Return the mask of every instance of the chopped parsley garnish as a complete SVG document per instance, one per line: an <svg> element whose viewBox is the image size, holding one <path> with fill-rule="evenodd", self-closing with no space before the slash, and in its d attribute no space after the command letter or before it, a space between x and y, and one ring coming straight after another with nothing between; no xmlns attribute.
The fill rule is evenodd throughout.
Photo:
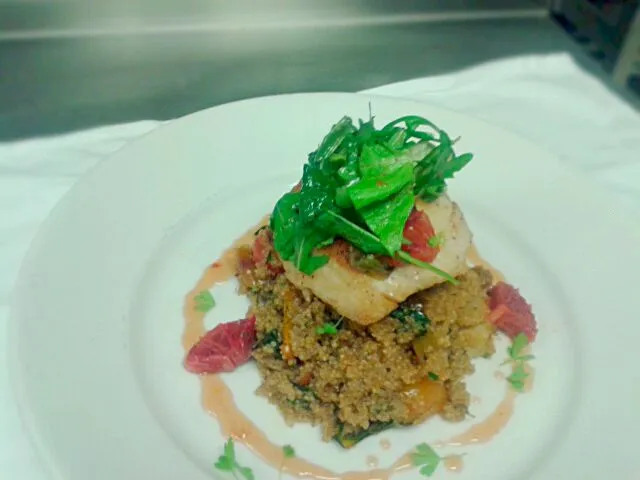
<svg viewBox="0 0 640 480"><path fill-rule="evenodd" d="M512 373L507 377L507 380L515 391L519 392L523 392L526 384L526 380L529 375L526 369L526 362L535 358L534 355L528 354L522 354L523 350L529 345L528 337L524 334L520 333L513 339L512 343L507 349L507 353L509 357L503 364L510 363L513 365Z"/></svg>
<svg viewBox="0 0 640 480"><path fill-rule="evenodd" d="M428 378L433 381L437 381L439 380L439 376L436 373L432 372L428 372Z"/></svg>
<svg viewBox="0 0 640 480"><path fill-rule="evenodd" d="M206 313L212 309L215 305L215 301L210 291L204 290L199 293L194 297L195 303L195 310L199 312Z"/></svg>
<svg viewBox="0 0 640 480"><path fill-rule="evenodd" d="M429 238L427 242L428 245L433 248L437 248L441 247L444 243L444 239L443 235L440 233Z"/></svg>
<svg viewBox="0 0 640 480"><path fill-rule="evenodd" d="M455 283L451 276L427 263L418 261L402 250L404 226L418 198L431 203L446 190L446 181L471 160L472 154L455 155L450 137L431 122L419 116L406 116L397 119L380 129L375 128L373 118L355 125L351 118L345 117L333 126L315 151L310 154L304 167L299 191L292 191L281 197L274 209L270 221L275 249L283 260L292 262L297 269L306 274L311 274L328 262L328 256L317 254L317 249L331 245L336 238L343 238L365 254L396 257L423 268L427 268Z"/></svg>
<svg viewBox="0 0 640 480"><path fill-rule="evenodd" d="M281 448L283 449L283 454L285 458L291 458L295 457L295 452L294 448L290 445L285 445Z"/></svg>
<svg viewBox="0 0 640 480"><path fill-rule="evenodd" d="M524 334L520 332L513 340L511 345L507 348L507 352L510 358L505 362L509 362L511 361L516 362L520 361L524 362L535 358L535 356L530 354L522 355L522 351L529 345L528 337Z"/></svg>
<svg viewBox="0 0 640 480"><path fill-rule="evenodd" d="M415 466L420 467L419 471L422 476L430 477L436 470L442 459L430 446L425 443L418 444L415 450L411 455L412 464Z"/></svg>
<svg viewBox="0 0 640 480"><path fill-rule="evenodd" d="M529 374L526 371L523 363L517 363L514 367L512 372L507 378L507 380L515 391L522 392L524 389L525 381Z"/></svg>
<svg viewBox="0 0 640 480"><path fill-rule="evenodd" d="M415 449L411 454L411 459L413 466L420 467L419 472L422 476L428 477L432 476L442 461L449 459L462 457L466 454L443 457L439 456L430 446L425 443L418 444Z"/></svg>
<svg viewBox="0 0 640 480"><path fill-rule="evenodd" d="M220 456L214 465L216 469L223 471L232 473L235 478L239 478L237 475L238 472L245 480L256 480L252 470L248 467L244 467L237 463L235 453L233 438L228 438L228 439L224 447L224 454Z"/></svg>

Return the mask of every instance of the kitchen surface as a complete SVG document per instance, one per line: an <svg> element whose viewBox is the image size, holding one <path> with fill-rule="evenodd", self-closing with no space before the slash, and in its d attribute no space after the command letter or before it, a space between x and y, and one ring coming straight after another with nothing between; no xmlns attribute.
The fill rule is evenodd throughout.
<svg viewBox="0 0 640 480"><path fill-rule="evenodd" d="M0 140L55 134L94 126L146 119L166 120L237 99L280 93L311 91L356 91L388 83L451 72L491 60L529 54L567 53L632 105L637 101L602 65L602 54L585 48L583 39L556 15L565 7L540 1L515 0L465 1L296 1L176 2L162 1L111 2L25 1L0 0Z"/></svg>

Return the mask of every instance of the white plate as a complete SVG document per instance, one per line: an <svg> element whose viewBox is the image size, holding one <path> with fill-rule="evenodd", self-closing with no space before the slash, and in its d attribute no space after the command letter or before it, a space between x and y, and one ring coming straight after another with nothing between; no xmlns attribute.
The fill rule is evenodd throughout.
<svg viewBox="0 0 640 480"><path fill-rule="evenodd" d="M517 398L515 415L504 431L489 444L466 447L465 467L460 475L438 470L438 478L479 479L638 479L640 474L636 437L640 421L640 387L637 364L640 335L640 295L636 292L640 265L638 222L622 217L604 193L527 141L468 117L418 103L352 94L308 94L262 98L221 106L170 123L121 151L84 178L57 207L33 244L15 292L12 314L11 370L24 421L41 456L59 480L160 480L224 478L212 468L223 442L216 423L200 407L199 381L181 369L182 301L202 271L231 241L271 209L274 201L296 179L308 152L315 148L332 123L345 114L366 118L370 102L380 123L411 112L428 117L455 136L462 135L460 151L471 150L478 156L451 184L450 193L463 207L481 252L516 284L533 304L541 326L535 349L536 382L533 391ZM383 466L414 445L465 428L432 421L420 427L386 434L394 449L382 452L377 439L368 439L350 452L319 441L319 433L311 427L286 428L276 409L251 393L259 380L253 365L226 377L242 409L277 443L294 445L299 455L339 471L366 470L365 456L375 453ZM490 412L505 386L491 375L495 363L483 362L469 384L472 391L482 396L483 403L473 407L477 419ZM217 292L216 320L239 318L245 305L228 289ZM241 446L237 456L263 480L277 479L277 473ZM418 478L415 471L394 478Z"/></svg>

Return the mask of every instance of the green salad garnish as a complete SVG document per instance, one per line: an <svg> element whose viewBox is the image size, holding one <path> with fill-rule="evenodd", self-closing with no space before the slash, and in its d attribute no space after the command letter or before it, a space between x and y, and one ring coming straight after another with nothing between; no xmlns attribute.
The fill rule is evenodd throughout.
<svg viewBox="0 0 640 480"><path fill-rule="evenodd" d="M365 254L397 257L408 263L431 269L451 281L452 277L427 263L418 261L402 250L404 227L418 197L429 203L446 191L446 181L473 159L471 154L455 155L452 141L448 134L429 121L419 116L404 116L389 123L380 129L375 129L373 117L355 126L351 118L344 117L334 125L315 151L310 153L304 168L299 190L287 193L280 198L275 207L270 221L275 249L283 260L292 262L297 269L306 274L311 274L326 264L329 257L315 254L316 249L330 245L338 238L343 238Z"/></svg>

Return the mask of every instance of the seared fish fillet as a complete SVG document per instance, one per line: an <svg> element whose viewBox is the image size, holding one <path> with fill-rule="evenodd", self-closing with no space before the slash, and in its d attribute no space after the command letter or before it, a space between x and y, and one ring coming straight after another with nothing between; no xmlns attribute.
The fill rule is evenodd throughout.
<svg viewBox="0 0 640 480"><path fill-rule="evenodd" d="M299 288L307 288L323 301L333 307L338 313L351 320L363 325L372 324L384 318L410 295L444 281L442 277L428 270L411 265L405 265L394 269L387 278L381 279L364 274L350 266L339 246L326 250L330 258L329 262L309 276L300 272L289 262L283 262L287 279ZM472 236L459 207L446 196L442 194L435 202L427 203L418 200L415 207L428 215L436 234L440 234L444 240L439 252L432 264L455 277L469 268L466 262L467 253L471 245Z"/></svg>

